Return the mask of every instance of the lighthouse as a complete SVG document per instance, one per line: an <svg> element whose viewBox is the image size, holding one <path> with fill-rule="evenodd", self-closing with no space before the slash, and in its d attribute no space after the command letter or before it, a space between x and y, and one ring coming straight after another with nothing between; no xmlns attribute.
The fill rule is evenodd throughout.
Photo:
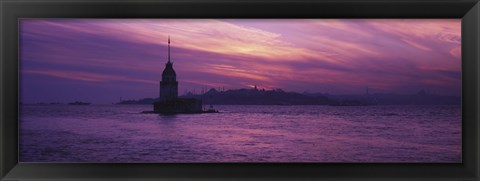
<svg viewBox="0 0 480 181"><path fill-rule="evenodd" d="M203 111L202 106L202 100L197 99L193 98L178 98L178 82L176 78L176 73L173 67L173 63L170 58L171 58L170 51L170 36L168 36L168 59L164 69L162 75L160 82L159 101L153 104L154 113L167 114L202 113L217 112L219 111Z"/></svg>
<svg viewBox="0 0 480 181"><path fill-rule="evenodd" d="M176 73L174 69L173 68L173 63L171 62L170 55L170 35L168 38L168 60L166 64L162 74L162 78L160 82L160 89L159 93L160 95L160 101L169 101L176 100L178 97L178 83L176 79Z"/></svg>

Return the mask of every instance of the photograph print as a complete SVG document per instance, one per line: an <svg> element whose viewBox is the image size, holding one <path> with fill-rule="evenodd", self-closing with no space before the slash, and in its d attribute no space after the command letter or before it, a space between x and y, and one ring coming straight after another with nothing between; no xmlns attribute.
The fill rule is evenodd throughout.
<svg viewBox="0 0 480 181"><path fill-rule="evenodd" d="M19 162L44 162L61 163L92 162L125 163L246 163L250 162L271 163L462 163L461 50L461 19L39 19L19 19Z"/></svg>

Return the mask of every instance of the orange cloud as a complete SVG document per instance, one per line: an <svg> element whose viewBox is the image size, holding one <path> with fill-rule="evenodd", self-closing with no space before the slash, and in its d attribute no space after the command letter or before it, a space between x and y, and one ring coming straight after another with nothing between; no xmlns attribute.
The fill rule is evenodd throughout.
<svg viewBox="0 0 480 181"><path fill-rule="evenodd" d="M248 79L267 82L272 81L269 77L257 74L251 70L247 70L227 65L209 65L210 69L206 70L207 73L212 73L221 75L227 77L235 77Z"/></svg>

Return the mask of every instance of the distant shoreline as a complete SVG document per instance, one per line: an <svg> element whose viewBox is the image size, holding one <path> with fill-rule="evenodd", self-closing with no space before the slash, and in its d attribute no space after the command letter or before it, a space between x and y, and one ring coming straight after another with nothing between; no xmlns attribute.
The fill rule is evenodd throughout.
<svg viewBox="0 0 480 181"><path fill-rule="evenodd" d="M362 106L385 105L461 105L461 96L446 96L430 94L422 90L415 94L387 94L381 93L349 95L334 95L319 93L308 93L286 92L280 89L272 90L244 89L218 91L215 89L211 89L203 94L196 94L190 93L180 96L182 98L193 98L202 100L204 105L283 105L287 106L294 105L315 105L338 106ZM160 100L157 98L145 98L136 100L124 100L108 104L108 102L102 105L151 105ZM40 102L36 103L28 103L28 105L68 105L68 103L54 102ZM93 103L91 105L101 105Z"/></svg>
<svg viewBox="0 0 480 181"><path fill-rule="evenodd" d="M222 91L218 91L215 89L210 89L209 91L203 94L196 94L188 93L180 97L189 98L194 98L203 100L204 105L290 105L319 105L342 106L360 106L383 105L461 105L461 97L453 96L445 96L430 94L422 90L415 94L408 95L390 94L382 94L346 95L333 95L317 93L308 93L286 92L280 89L274 90L242 89ZM145 99L133 100L127 100L118 102L115 104L152 104L160 99L150 98L143 98Z"/></svg>

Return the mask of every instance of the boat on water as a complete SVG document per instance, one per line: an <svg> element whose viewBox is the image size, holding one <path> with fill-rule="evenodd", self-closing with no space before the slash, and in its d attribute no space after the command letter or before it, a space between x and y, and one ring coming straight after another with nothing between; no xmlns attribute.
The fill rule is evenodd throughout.
<svg viewBox="0 0 480 181"><path fill-rule="evenodd" d="M90 105L91 103L76 101L75 102L69 103L67 104L70 105Z"/></svg>
<svg viewBox="0 0 480 181"><path fill-rule="evenodd" d="M219 111L215 109L214 109L212 105L210 105L209 109L203 111L203 113L218 113Z"/></svg>

